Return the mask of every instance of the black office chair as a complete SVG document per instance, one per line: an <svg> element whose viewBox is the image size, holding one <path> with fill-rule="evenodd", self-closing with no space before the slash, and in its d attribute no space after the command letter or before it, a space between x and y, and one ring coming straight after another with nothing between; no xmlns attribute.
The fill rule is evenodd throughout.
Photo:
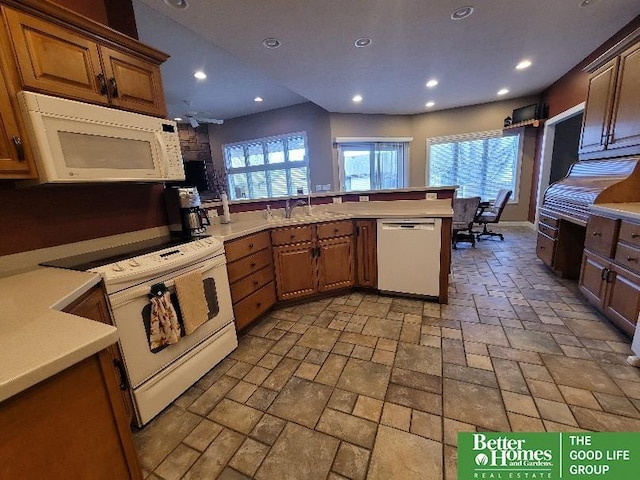
<svg viewBox="0 0 640 480"><path fill-rule="evenodd" d="M476 234L477 240L481 240L482 236L498 236L501 241L504 240L504 236L500 233L486 229L488 224L495 224L499 223L503 211L513 191L506 189L500 189L497 194L496 198L493 203L487 202L481 203L474 221L476 223L483 226L482 232Z"/></svg>
<svg viewBox="0 0 640 480"><path fill-rule="evenodd" d="M468 198L453 198L453 211L454 213L452 225L453 223L452 244L454 249L457 249L457 242L470 242L474 248L476 240L472 230L474 221L480 202L480 197L472 197Z"/></svg>

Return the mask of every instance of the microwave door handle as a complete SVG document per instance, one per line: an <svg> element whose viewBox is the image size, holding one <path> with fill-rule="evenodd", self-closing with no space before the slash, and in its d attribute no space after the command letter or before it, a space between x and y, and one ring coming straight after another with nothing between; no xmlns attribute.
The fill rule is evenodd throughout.
<svg viewBox="0 0 640 480"><path fill-rule="evenodd" d="M162 177L165 178L168 176L168 167L167 162L168 158L168 154L166 146L162 136L160 132L155 132L155 138L158 148L160 152L161 156L159 163L159 169L160 167Z"/></svg>

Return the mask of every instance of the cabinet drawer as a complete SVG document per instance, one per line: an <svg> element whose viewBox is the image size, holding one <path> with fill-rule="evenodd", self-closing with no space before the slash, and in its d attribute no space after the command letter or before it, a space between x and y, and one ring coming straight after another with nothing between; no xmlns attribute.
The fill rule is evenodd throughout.
<svg viewBox="0 0 640 480"><path fill-rule="evenodd" d="M229 282L232 283L265 267L271 265L271 259L272 257L270 249L264 249L256 253L243 258L234 262L228 263L227 268L228 272Z"/></svg>
<svg viewBox="0 0 640 480"><path fill-rule="evenodd" d="M618 241L624 242L640 247L640 224L636 224L624 221L621 221L619 236Z"/></svg>
<svg viewBox="0 0 640 480"><path fill-rule="evenodd" d="M234 307L235 321L237 330L241 330L266 311L274 304L276 300L275 287L272 281L259 290L237 303Z"/></svg>
<svg viewBox="0 0 640 480"><path fill-rule="evenodd" d="M279 245L304 242L308 242L312 240L313 227L309 225L279 228L271 231L272 245Z"/></svg>
<svg viewBox="0 0 640 480"><path fill-rule="evenodd" d="M585 242L584 246L585 248L612 259L617 239L620 221L599 216L591 215L588 221L586 231Z"/></svg>
<svg viewBox="0 0 640 480"><path fill-rule="evenodd" d="M261 288L273 280L273 269L269 267L266 267L249 276L242 279L231 285L231 296L234 304Z"/></svg>
<svg viewBox="0 0 640 480"><path fill-rule="evenodd" d="M620 264L632 271L636 273L640 273L640 249L629 245L618 243L616 250L615 260Z"/></svg>
<svg viewBox="0 0 640 480"><path fill-rule="evenodd" d="M539 232L551 238L557 238L558 233L558 229L557 228L553 228L543 223L539 223L538 228L539 228Z"/></svg>
<svg viewBox="0 0 640 480"><path fill-rule="evenodd" d="M349 220L343 221L318 224L317 227L317 237L319 240L322 239L342 236L353 235L353 222Z"/></svg>
<svg viewBox="0 0 640 480"><path fill-rule="evenodd" d="M536 252L538 257L547 265L550 267L553 267L553 261L555 250L556 243L554 239L550 238L543 234L539 233L538 235Z"/></svg>
<svg viewBox="0 0 640 480"><path fill-rule="evenodd" d="M231 262L268 247L270 244L270 239L268 230L257 234L245 237L225 243L225 251L227 262Z"/></svg>
<svg viewBox="0 0 640 480"><path fill-rule="evenodd" d="M559 224L559 220L557 218L553 217L546 213L542 212L540 212L539 217L539 223L543 223L547 225L552 227L557 228Z"/></svg>

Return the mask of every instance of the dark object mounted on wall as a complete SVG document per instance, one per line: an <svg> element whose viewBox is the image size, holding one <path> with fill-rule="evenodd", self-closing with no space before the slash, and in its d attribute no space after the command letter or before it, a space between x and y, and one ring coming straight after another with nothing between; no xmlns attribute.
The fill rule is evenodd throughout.
<svg viewBox="0 0 640 480"><path fill-rule="evenodd" d="M508 127L512 125L512 118L509 116L504 119L503 127Z"/></svg>
<svg viewBox="0 0 640 480"><path fill-rule="evenodd" d="M520 123L529 121L533 120L546 119L548 115L548 104L541 104L543 105L537 104L532 104L522 107L513 110L512 115L511 125L515 125Z"/></svg>

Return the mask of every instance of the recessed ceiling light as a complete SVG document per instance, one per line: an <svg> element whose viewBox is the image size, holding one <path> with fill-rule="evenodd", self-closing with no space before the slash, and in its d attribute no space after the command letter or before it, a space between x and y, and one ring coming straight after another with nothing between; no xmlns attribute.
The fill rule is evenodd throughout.
<svg viewBox="0 0 640 480"><path fill-rule="evenodd" d="M600 1L598 0L581 0L579 4L580 7L584 7L592 5Z"/></svg>
<svg viewBox="0 0 640 480"><path fill-rule="evenodd" d="M428 108L432 107L436 104L435 103L434 101L430 101L425 104L425 106Z"/></svg>
<svg viewBox="0 0 640 480"><path fill-rule="evenodd" d="M367 37L362 37L357 39L354 43L355 46L359 48L363 48L369 46L372 42L371 38Z"/></svg>
<svg viewBox="0 0 640 480"><path fill-rule="evenodd" d="M263 46L269 49L276 49L280 47L281 43L278 39L274 38L267 38L262 41Z"/></svg>
<svg viewBox="0 0 640 480"><path fill-rule="evenodd" d="M186 0L164 0L164 3L169 6L178 9L185 9L189 6Z"/></svg>
<svg viewBox="0 0 640 480"><path fill-rule="evenodd" d="M362 101L363 99L364 98L360 95L355 95L352 99L353 102L358 103Z"/></svg>
<svg viewBox="0 0 640 480"><path fill-rule="evenodd" d="M203 80L207 78L207 75L202 71L196 71L194 74L194 76L196 79Z"/></svg>
<svg viewBox="0 0 640 480"><path fill-rule="evenodd" d="M532 64L533 63L529 60L521 60L523 61L519 62L515 68L518 70L523 70L531 66Z"/></svg>
<svg viewBox="0 0 640 480"><path fill-rule="evenodd" d="M431 79L426 83L426 87L431 88L432 88L438 85L438 81L435 79Z"/></svg>
<svg viewBox="0 0 640 480"><path fill-rule="evenodd" d="M510 92L509 91L509 90L505 88L501 89L497 92L497 95L504 95Z"/></svg>
<svg viewBox="0 0 640 480"><path fill-rule="evenodd" d="M474 11L474 7L470 6L465 6L457 9L451 14L451 19L454 20L460 20L469 17Z"/></svg>
<svg viewBox="0 0 640 480"><path fill-rule="evenodd" d="M259 97L255 97L254 100L254 102L262 102L263 100L263 98L258 96Z"/></svg>
<svg viewBox="0 0 640 480"><path fill-rule="evenodd" d="M175 116L174 121L178 122L184 120L180 117L176 117Z"/></svg>

